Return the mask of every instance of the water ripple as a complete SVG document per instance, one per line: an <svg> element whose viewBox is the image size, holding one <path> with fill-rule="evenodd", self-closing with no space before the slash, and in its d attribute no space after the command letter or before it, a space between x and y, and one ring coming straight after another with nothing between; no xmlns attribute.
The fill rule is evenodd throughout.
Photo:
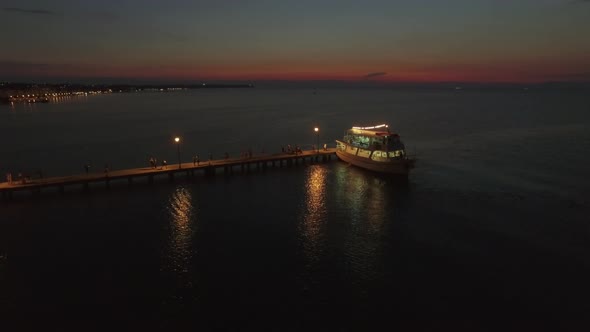
<svg viewBox="0 0 590 332"><path fill-rule="evenodd" d="M195 227L194 219L195 215L191 192L183 187L178 187L171 195L168 201L166 209L170 216L170 223L169 228L170 230L168 242L169 268L173 271L179 274L184 274L188 273L191 260L193 256L193 238Z"/></svg>

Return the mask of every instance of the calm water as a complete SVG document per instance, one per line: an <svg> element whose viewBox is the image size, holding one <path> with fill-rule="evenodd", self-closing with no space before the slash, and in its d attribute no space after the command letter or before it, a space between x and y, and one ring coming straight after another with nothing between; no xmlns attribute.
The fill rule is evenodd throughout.
<svg viewBox="0 0 590 332"><path fill-rule="evenodd" d="M182 156L186 162L193 155L221 157L225 151L234 156L250 148L256 153L277 153L284 144L309 147L316 142L312 127L320 126L320 143L331 143L352 125L387 123L401 134L410 152L417 152L419 160L407 186L338 162L230 176L200 177L194 182L116 185L109 192L97 185L87 195L73 187L64 197L48 191L40 198L22 197L0 203L0 306L3 315L22 326L42 326L160 328L291 330L360 330L380 326L393 327L409 320L424 328L433 319L475 319L465 327L489 327L506 318L583 318L590 308L590 224L590 182L585 178L590 165L590 94L577 92L533 91L444 91L339 89L271 89L248 89L106 95L40 105L1 106L0 111L0 175L8 171L35 174L40 168L46 176L81 173L87 161L100 173L106 162L114 169L147 165L150 155L176 163L175 134L183 137Z"/></svg>

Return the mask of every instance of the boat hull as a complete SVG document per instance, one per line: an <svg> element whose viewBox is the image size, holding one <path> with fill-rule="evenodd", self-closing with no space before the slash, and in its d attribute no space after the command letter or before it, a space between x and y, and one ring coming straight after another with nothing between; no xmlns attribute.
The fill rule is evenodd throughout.
<svg viewBox="0 0 590 332"><path fill-rule="evenodd" d="M342 149L336 148L336 154L339 159L352 165L376 172L404 176L408 176L410 171L414 166L415 160L410 158L396 159L391 159L387 161L375 161L370 159L370 158L358 156L352 153L348 152L348 147L346 144L346 148ZM340 142L339 143L344 145L344 143Z"/></svg>

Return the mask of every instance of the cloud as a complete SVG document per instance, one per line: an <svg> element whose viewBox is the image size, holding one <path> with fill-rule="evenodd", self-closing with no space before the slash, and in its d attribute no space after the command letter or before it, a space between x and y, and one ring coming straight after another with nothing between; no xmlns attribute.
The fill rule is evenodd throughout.
<svg viewBox="0 0 590 332"><path fill-rule="evenodd" d="M2 11L17 13L25 14L46 15L56 15L56 13L52 11L43 9L29 9L13 7L6 7L1 9L4 10Z"/></svg>
<svg viewBox="0 0 590 332"><path fill-rule="evenodd" d="M371 72L373 73L369 73L363 77L369 79L371 78L383 76L387 75L387 73L385 72Z"/></svg>

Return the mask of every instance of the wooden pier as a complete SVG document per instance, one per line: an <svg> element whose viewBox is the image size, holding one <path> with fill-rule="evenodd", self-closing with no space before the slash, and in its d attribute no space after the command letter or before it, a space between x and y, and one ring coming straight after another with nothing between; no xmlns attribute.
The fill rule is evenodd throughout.
<svg viewBox="0 0 590 332"><path fill-rule="evenodd" d="M136 168L119 170L110 170L106 172L96 172L68 176L44 178L21 181L6 182L0 183L0 191L4 199L11 199L14 192L23 191L29 191L34 195L40 194L42 189L55 188L61 193L65 193L67 187L80 186L85 190L89 190L91 183L103 184L106 188L110 187L111 182L118 181L126 181L129 185L133 184L135 179L146 178L148 183L153 183L155 177L167 177L172 182L177 175L184 175L189 179L200 173L204 175L215 175L220 168L224 174L244 173L254 170L265 170L270 167L288 167L300 164L324 162L335 159L335 148L329 148L325 150L307 150L297 154L282 153L241 158L232 158L200 161L198 165L194 165L193 162L178 164L170 164L165 167L159 166L155 168L151 167Z"/></svg>

